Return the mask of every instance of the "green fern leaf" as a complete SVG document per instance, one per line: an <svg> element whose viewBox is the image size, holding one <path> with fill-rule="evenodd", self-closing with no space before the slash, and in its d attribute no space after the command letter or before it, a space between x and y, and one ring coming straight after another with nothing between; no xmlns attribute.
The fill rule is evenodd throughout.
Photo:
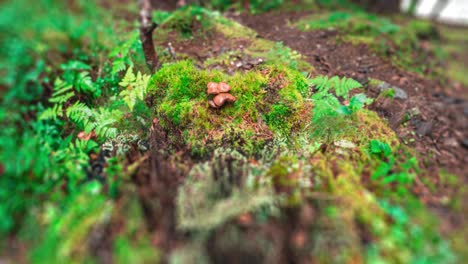
<svg viewBox="0 0 468 264"><path fill-rule="evenodd" d="M314 86L320 94L326 94L329 90L333 89L336 95L343 98L347 99L349 96L349 92L354 89L362 87L360 83L350 78L343 77L341 80L337 75L329 79L327 76L318 76L311 80L310 81L310 85Z"/></svg>
<svg viewBox="0 0 468 264"><path fill-rule="evenodd" d="M362 85L358 82L350 78L343 77L340 82L339 79L334 86L336 94L336 95L347 99L349 96L349 92L354 89L362 87Z"/></svg>
<svg viewBox="0 0 468 264"><path fill-rule="evenodd" d="M57 78L54 83L54 92L48 102L61 104L65 102L69 99L74 96L73 87L59 78Z"/></svg>
<svg viewBox="0 0 468 264"><path fill-rule="evenodd" d="M326 116L334 116L338 114L338 111L341 105L337 98L331 94L327 94L325 95L316 95L316 96L312 98L314 102L313 117L313 122L316 123Z"/></svg>
<svg viewBox="0 0 468 264"><path fill-rule="evenodd" d="M139 71L136 76L133 72L133 67L130 67L127 71L124 77L119 85L125 88L119 95L132 111L135 104L137 100L143 100L147 93L147 88L149 79L149 75L143 75Z"/></svg>
<svg viewBox="0 0 468 264"><path fill-rule="evenodd" d="M58 118L56 117L60 117L63 116L63 109L61 104L56 104L52 107L48 108L41 113L39 117L40 120L54 120Z"/></svg>

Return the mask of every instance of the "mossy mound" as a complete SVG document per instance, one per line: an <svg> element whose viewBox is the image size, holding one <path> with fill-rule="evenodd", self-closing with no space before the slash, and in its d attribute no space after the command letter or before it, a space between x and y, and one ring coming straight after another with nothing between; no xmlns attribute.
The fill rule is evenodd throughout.
<svg viewBox="0 0 468 264"><path fill-rule="evenodd" d="M231 76L215 70L198 70L191 61L183 61L172 64L167 64L152 77L149 86L149 92L154 99L153 103L156 107L157 116L161 118L163 126L172 131L178 130L182 136L185 144L191 146L193 153L203 154L220 146L227 146L236 148L245 153L252 155L263 145L277 135L288 137L302 128L305 124L300 120L310 120L310 103L305 100L309 94L309 86L305 77L296 71L274 65L267 65L245 73L237 73ZM232 88L231 94L238 98L233 104L217 109L210 108L208 102L209 98L206 92L208 82L222 82L228 83Z"/></svg>

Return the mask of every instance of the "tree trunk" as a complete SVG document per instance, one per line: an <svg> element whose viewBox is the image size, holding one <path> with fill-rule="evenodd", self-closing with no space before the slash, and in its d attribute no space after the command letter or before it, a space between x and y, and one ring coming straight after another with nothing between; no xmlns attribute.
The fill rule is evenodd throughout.
<svg viewBox="0 0 468 264"><path fill-rule="evenodd" d="M400 9L401 0L354 0L352 1L362 6L367 10L378 13L386 13L388 14L393 13L397 13L401 10Z"/></svg>
<svg viewBox="0 0 468 264"><path fill-rule="evenodd" d="M153 44L152 34L154 30L157 26L152 20L152 8L150 0L139 0L140 10L140 39L142 43L142 46L147 66L153 73L159 66L159 61L155 51L154 42Z"/></svg>

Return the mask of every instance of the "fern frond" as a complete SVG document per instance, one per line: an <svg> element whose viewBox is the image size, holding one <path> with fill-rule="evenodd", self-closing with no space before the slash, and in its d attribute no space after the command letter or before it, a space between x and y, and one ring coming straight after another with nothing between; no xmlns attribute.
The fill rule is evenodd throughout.
<svg viewBox="0 0 468 264"><path fill-rule="evenodd" d="M63 109L61 104L56 104L52 107L50 107L46 109L40 114L39 119L42 120L54 120L58 118L56 117L60 117L63 116Z"/></svg>
<svg viewBox="0 0 468 264"><path fill-rule="evenodd" d="M98 112L95 113L94 118L94 123L88 125L93 128L98 136L105 138L111 138L115 137L118 133L118 129L111 126L117 123L123 118L123 113L118 110L114 110L110 111L110 110L104 108L100 108Z"/></svg>
<svg viewBox="0 0 468 264"><path fill-rule="evenodd" d="M89 108L88 106L81 102L76 102L75 104L67 108L66 114L69 119L83 127L85 132L89 133L94 130L98 137L106 138L110 138L115 137L118 133L118 129L112 126L117 123L123 118L123 114L121 111L117 110L110 111L110 110L104 108L94 109Z"/></svg>
<svg viewBox="0 0 468 264"><path fill-rule="evenodd" d="M54 92L48 102L62 104L66 102L69 99L74 96L73 87L59 78L57 78L54 83Z"/></svg>
<svg viewBox="0 0 468 264"><path fill-rule="evenodd" d="M149 79L149 75L143 75L139 71L136 76L133 72L133 67L129 67L124 77L119 85L125 88L119 95L132 111L135 104L137 100L143 100L147 93L147 88Z"/></svg>
<svg viewBox="0 0 468 264"><path fill-rule="evenodd" d="M124 58L117 58L113 61L112 65L112 69L111 74L114 75L115 75L120 72L126 69L127 66L125 61Z"/></svg>
<svg viewBox="0 0 468 264"><path fill-rule="evenodd" d="M362 87L362 85L358 82L353 79L344 77L341 80L336 83L335 90L337 96L342 96L340 97L348 98L349 96L349 92L354 89Z"/></svg>
<svg viewBox="0 0 468 264"><path fill-rule="evenodd" d="M127 71L121 82L118 84L123 87L129 86L133 83L135 82L136 78L135 74L133 72L133 68L134 67L130 66Z"/></svg>
<svg viewBox="0 0 468 264"><path fill-rule="evenodd" d="M320 96L320 98L316 98L314 101L313 117L312 119L314 123L316 123L320 121L323 117L328 116L334 116L338 114L338 111L341 106L341 105L337 98L331 94L328 93L328 94Z"/></svg>
<svg viewBox="0 0 468 264"><path fill-rule="evenodd" d="M67 108L66 112L66 116L70 119L76 123L80 123L83 124L87 123L89 119L93 116L93 112L88 106L81 102L77 102L71 106Z"/></svg>
<svg viewBox="0 0 468 264"><path fill-rule="evenodd" d="M313 79L310 80L310 85L315 86L318 91L321 92L325 93L333 86L330 81L328 77L329 76L318 76Z"/></svg>
<svg viewBox="0 0 468 264"><path fill-rule="evenodd" d="M310 85L315 86L319 93L322 94L328 93L329 90L334 89L336 95L347 99L349 96L349 92L354 89L362 87L360 83L350 78L343 77L341 80L337 75L329 79L327 76L318 76L310 80Z"/></svg>

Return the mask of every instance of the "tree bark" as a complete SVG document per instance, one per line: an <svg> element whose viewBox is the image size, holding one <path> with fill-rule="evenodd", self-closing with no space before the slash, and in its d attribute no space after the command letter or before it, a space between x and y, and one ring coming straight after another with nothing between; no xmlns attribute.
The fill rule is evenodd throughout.
<svg viewBox="0 0 468 264"><path fill-rule="evenodd" d="M153 73L159 66L159 61L155 49L152 36L154 30L157 26L152 20L152 8L150 0L139 0L140 10L140 30L139 28L140 34L140 39L142 43L142 46L147 66Z"/></svg>

